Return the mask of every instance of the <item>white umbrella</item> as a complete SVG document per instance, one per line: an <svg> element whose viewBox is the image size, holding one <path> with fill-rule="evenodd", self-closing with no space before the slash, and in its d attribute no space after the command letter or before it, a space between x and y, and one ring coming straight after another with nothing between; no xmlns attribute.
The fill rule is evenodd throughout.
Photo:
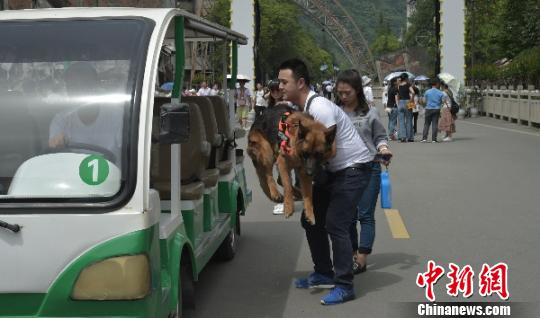
<svg viewBox="0 0 540 318"><path fill-rule="evenodd" d="M415 81L424 81L429 80L429 77L428 77L424 75L420 75L414 78Z"/></svg>
<svg viewBox="0 0 540 318"><path fill-rule="evenodd" d="M438 78L446 84L447 84L449 88L452 92L455 97L458 93L460 88L460 82L452 75L448 73L440 73L439 75L438 73Z"/></svg>
<svg viewBox="0 0 540 318"><path fill-rule="evenodd" d="M385 81L389 81L394 78L401 76L401 74L406 73L410 79L415 77L413 73L406 71L399 71L397 72L393 72L387 75L384 79Z"/></svg>
<svg viewBox="0 0 540 318"><path fill-rule="evenodd" d="M237 74L237 81L245 81L249 82L250 81L249 77L242 74ZM229 74L227 75L227 79L231 79L233 75Z"/></svg>

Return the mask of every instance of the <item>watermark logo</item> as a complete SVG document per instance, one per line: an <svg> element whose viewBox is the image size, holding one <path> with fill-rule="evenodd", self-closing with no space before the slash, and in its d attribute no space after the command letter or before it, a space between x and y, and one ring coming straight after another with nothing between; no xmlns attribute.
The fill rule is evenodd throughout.
<svg viewBox="0 0 540 318"><path fill-rule="evenodd" d="M508 264L500 262L492 266L487 264L483 264L478 280L479 296L486 297L496 294L503 300L507 300L510 295L508 289ZM469 264L462 267L450 262L448 274L446 275L450 282L446 286L446 291L448 295L456 297L461 293L463 298L468 298L472 296L474 292L474 282L475 272ZM417 286L425 289L425 296L430 302L434 302L436 299L434 288L440 278L444 277L445 268L436 264L433 260L429 260L427 267L427 271L417 275L416 282Z"/></svg>

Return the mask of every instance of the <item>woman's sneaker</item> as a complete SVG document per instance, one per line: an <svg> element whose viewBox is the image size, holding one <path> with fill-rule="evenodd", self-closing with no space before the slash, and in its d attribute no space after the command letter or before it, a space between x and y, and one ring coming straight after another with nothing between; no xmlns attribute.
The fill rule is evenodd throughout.
<svg viewBox="0 0 540 318"><path fill-rule="evenodd" d="M442 140L445 142L451 142L452 140L452 138L450 137L446 137Z"/></svg>
<svg viewBox="0 0 540 318"><path fill-rule="evenodd" d="M336 287L332 289L329 293L322 298L321 299L321 304L326 305L331 305L340 304L354 299L355 297L354 291L352 287L346 288L347 287L336 286Z"/></svg>

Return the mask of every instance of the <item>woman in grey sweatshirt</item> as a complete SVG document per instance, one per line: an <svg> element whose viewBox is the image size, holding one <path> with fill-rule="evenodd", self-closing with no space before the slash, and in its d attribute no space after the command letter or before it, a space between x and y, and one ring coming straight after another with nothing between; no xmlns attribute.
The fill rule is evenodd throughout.
<svg viewBox="0 0 540 318"><path fill-rule="evenodd" d="M387 134L383 124L381 123L377 109L374 107L369 107L365 99L362 86L362 80L357 70L345 70L340 73L336 82L337 94L342 108L349 115L359 134L370 151L375 158L371 163L372 167L372 173L367 187L359 201L358 208L358 218L361 228L359 240L355 221L350 230L351 239L353 246L353 257L355 261L353 264L353 273L358 274L366 271L367 256L371 254L375 236L375 221L374 214L380 189L381 162L386 165L389 165L389 160L392 155L388 146Z"/></svg>

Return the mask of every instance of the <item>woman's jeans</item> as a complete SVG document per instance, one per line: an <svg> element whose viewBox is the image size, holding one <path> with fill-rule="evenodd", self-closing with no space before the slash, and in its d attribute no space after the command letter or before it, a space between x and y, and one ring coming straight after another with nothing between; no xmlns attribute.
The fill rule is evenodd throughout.
<svg viewBox="0 0 540 318"><path fill-rule="evenodd" d="M398 107L399 127L398 139L403 139L412 140L413 138L412 116L412 112L407 109L407 104L410 100L400 100Z"/></svg>
<svg viewBox="0 0 540 318"><path fill-rule="evenodd" d="M392 109L391 107L391 112L389 113L388 132L389 136L392 136L395 132L396 131L398 112L397 107L393 107Z"/></svg>
<svg viewBox="0 0 540 318"><path fill-rule="evenodd" d="M356 225L357 221L353 223L350 229L350 236L354 253L357 251L362 254L371 254L375 236L375 221L374 214L380 190L380 184L381 166L378 162L373 162L368 184L362 195L357 208L357 216L361 226L360 236L358 233ZM359 236L361 240L357 240Z"/></svg>

